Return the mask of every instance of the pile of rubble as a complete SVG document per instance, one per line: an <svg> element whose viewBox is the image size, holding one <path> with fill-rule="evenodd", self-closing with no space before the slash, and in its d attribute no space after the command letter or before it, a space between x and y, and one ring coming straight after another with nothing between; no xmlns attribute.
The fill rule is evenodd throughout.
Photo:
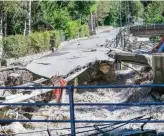
<svg viewBox="0 0 164 136"><path fill-rule="evenodd" d="M79 85L83 85L114 84L145 84L152 83L153 77L152 69L148 67L143 67L136 65L129 65L133 68L119 71L115 71L117 81L114 80L114 69L111 65L107 65L105 61L105 63L97 63L88 69L82 74L78 77L79 81ZM164 118L163 117L164 108L159 106L147 106L143 107L127 106L96 106L92 107L88 106L79 106L75 108L75 118L78 120L129 120L135 117L146 115L147 118L151 117L156 120ZM92 103L97 102L102 103L135 102L151 102L158 101L157 97L153 97L159 95L152 93L150 88L130 88L122 89L118 88L116 89L78 89L75 95L75 102L90 102ZM10 119L33 120L69 120L70 116L69 107L45 106L27 107L21 106L13 107L5 107L2 113L0 113L1 119ZM50 130L53 135L70 135L70 124L64 123L30 123L11 122L4 124L0 123L0 134L12 134L26 136L30 135L39 136L45 136L49 133L46 131ZM9 70L0 72L0 84L3 86L17 86L41 79L37 76L24 69L16 69L14 68ZM93 126L98 125L102 123L90 124L91 127L86 127L89 125L86 123L80 123L76 124L77 129L78 128L76 132L83 136L88 135L92 135L99 131ZM24 102L37 102L56 103L55 99L51 92L43 95L39 95L29 99ZM136 124L129 124L113 131L112 136L124 130L140 129L142 125ZM154 129L158 131L156 132L161 132L164 128L161 124L146 124L143 129ZM52 84L49 79L48 81L44 82L44 85L48 85ZM68 93L66 91L65 102L68 102ZM136 44L137 48L142 49L142 45ZM3 90L6 94L6 92L13 93L13 91L9 91ZM164 97L163 96L159 96L161 101ZM15 94L20 92L15 90ZM73 84L73 82L69 82L69 84ZM109 66L111 71L109 73Z"/></svg>
<svg viewBox="0 0 164 136"><path fill-rule="evenodd" d="M114 120L127 120L138 116L145 115L153 117L153 119L162 119L162 113L164 110L162 107L157 107L153 106L149 107L117 107L113 106L107 107L109 106L97 107L98 106L92 107L88 107L90 106L85 107L79 106L81 107L75 107L75 118L79 120L91 120L89 119L95 120L104 119L109 120L113 119ZM136 89L128 88L126 89L102 89L88 90L82 89L84 90L77 90L78 93L75 94L75 102L137 102L156 101L150 94L150 88L142 88ZM19 107L7 108L5 113L1 114L6 118L31 120L42 119L46 120L50 119L61 120L70 120L69 111L69 107L53 107L45 106L43 107L28 108L26 107ZM24 123L14 122L16 123L1 124L1 134L26 133L21 135L29 135L28 132L34 131L30 135L39 136L47 136L47 129L48 127L53 135L57 135L70 134L70 129L65 129L61 130L61 128L69 128L70 126L69 124L59 123ZM120 76L120 80L124 80L125 84L129 84L134 83L140 84L151 83L152 81L152 73L151 69L145 68L141 68L140 72L133 72L133 75L128 76L127 72L122 72L122 76ZM147 124L144 128L149 129L156 129L160 132L163 128L161 124L151 125ZM85 128L77 129L77 132L86 131L94 128L94 123L89 125L93 125L93 128L87 128L88 124L84 123L82 124L77 124L77 127L87 127ZM121 128L120 132L123 128L130 129L133 127L134 129L140 128L140 125L135 124L131 124ZM22 71L23 75L22 77L26 75L28 81L29 80L35 79L31 73L24 74L25 71ZM87 135L92 134L98 132L96 130L85 132L80 135ZM40 101L42 100L38 97L28 100L29 102ZM16 77L18 71L14 71L14 77ZM7 75L11 77L13 71ZM65 101L68 102L68 95ZM19 129L14 128L19 126ZM53 100L49 102L56 102ZM18 73L21 74L20 70ZM149 76L146 75L149 74Z"/></svg>

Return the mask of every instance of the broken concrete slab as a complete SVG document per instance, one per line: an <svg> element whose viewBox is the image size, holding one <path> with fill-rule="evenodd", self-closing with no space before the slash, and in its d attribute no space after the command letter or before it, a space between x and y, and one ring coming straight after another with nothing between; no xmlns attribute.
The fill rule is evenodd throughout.
<svg viewBox="0 0 164 136"><path fill-rule="evenodd" d="M148 65L152 66L152 60L151 62L152 58L152 55L146 54L140 54L128 52L112 51L107 53L109 54L108 55L112 58L116 60L125 62L134 63L146 65Z"/></svg>
<svg viewBox="0 0 164 136"><path fill-rule="evenodd" d="M88 52L78 51L80 52L74 51L69 51L69 53L60 55L61 56L52 56L39 59L33 61L32 63L28 64L26 68L33 73L45 77L50 78L55 75L62 76L66 76L72 71L76 69L77 67L82 68L86 66L90 63L94 63L97 61L114 61L113 59L108 57L107 52L108 52L108 48L104 48L97 48L97 50L93 52L92 51Z"/></svg>
<svg viewBox="0 0 164 136"><path fill-rule="evenodd" d="M10 95L12 94L8 95L0 96L0 100L7 100L19 97L23 95L21 92L20 94Z"/></svg>
<svg viewBox="0 0 164 136"><path fill-rule="evenodd" d="M61 50L49 55L39 59L33 61L25 67L27 68L27 69L36 74L45 77L50 78L55 75L62 76L66 76L71 71L75 70L76 67L83 67L90 63L97 61L107 60L108 61L113 61L113 59L108 57L108 55L106 54L109 50L108 48L97 46L98 45L105 45L106 41L107 40L111 40L116 37L117 33L118 35L119 30L120 29L116 28L111 30L107 33L99 33L94 36L92 36L88 39L82 40L77 41L79 42L75 42L68 45L70 46L64 46Z"/></svg>

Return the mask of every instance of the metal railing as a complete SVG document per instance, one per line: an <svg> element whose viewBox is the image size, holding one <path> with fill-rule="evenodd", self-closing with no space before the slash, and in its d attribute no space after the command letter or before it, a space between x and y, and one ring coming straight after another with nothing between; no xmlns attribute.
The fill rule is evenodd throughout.
<svg viewBox="0 0 164 136"><path fill-rule="evenodd" d="M75 117L75 112L74 107L77 106L148 106L155 105L153 106L159 105L163 106L164 104L164 102L149 102L125 103L74 103L74 89L89 89L116 88L164 88L164 84L145 84L143 85L113 85L95 86L75 86L57 87L40 86L32 87L0 87L0 89L24 89L33 89L34 92L36 88L37 89L56 89L58 88L63 89L67 89L69 93L69 103L0 103L0 105L13 106L56 106L69 106L70 108L70 120L20 120L14 119L16 120L10 119L12 120L7 120L1 119L0 122L2 123L21 122L45 122L64 123L70 123L71 125L71 136L75 136L76 134L76 130L75 123L117 123L141 123L164 123L164 120L121 120L76 120ZM51 136L50 131L51 130L46 131L48 132L49 136Z"/></svg>
<svg viewBox="0 0 164 136"><path fill-rule="evenodd" d="M136 31L144 30L155 29L153 30L158 29L163 29L164 27L164 23L156 23L154 24L148 24L138 25L130 26L130 30L133 31L133 30L135 31L138 30Z"/></svg>

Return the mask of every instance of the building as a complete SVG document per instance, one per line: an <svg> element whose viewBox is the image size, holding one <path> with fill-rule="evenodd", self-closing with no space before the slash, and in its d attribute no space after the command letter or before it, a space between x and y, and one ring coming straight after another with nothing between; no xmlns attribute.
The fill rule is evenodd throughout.
<svg viewBox="0 0 164 136"><path fill-rule="evenodd" d="M54 28L51 24L44 20L39 20L33 24L32 25L32 30L35 31L42 31L53 30Z"/></svg>

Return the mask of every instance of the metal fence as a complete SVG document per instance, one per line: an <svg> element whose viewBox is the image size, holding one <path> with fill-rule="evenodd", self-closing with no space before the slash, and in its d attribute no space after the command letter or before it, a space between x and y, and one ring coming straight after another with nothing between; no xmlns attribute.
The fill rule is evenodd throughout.
<svg viewBox="0 0 164 136"><path fill-rule="evenodd" d="M146 84L144 85L114 85L96 86L75 86L57 87L38 86L34 87L0 87L0 89L23 89L31 89L35 90L36 89L56 89L58 88L63 89L67 89L69 93L69 103L0 103L0 105L13 106L55 106L69 106L70 108L70 120L12 120L5 120L1 119L0 122L4 123L19 122L45 122L64 123L70 123L71 125L71 136L75 136L76 134L76 130L75 123L164 123L164 120L76 120L75 117L75 112L74 107L77 106L142 106L159 105L163 106L164 104L164 102L148 102L128 103L74 103L74 89L89 89L116 88L164 88L164 84ZM49 136L51 136L50 132L48 131Z"/></svg>

